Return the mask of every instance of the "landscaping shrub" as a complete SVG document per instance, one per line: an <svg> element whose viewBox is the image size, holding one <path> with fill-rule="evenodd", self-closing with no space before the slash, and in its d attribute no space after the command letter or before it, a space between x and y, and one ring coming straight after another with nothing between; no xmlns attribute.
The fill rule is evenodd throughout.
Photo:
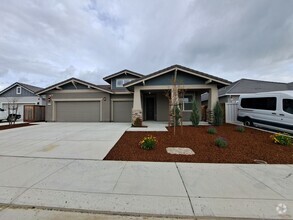
<svg viewBox="0 0 293 220"><path fill-rule="evenodd" d="M242 126L237 126L236 128L236 132L237 131L242 133L245 132L245 128Z"/></svg>
<svg viewBox="0 0 293 220"><path fill-rule="evenodd" d="M282 145L288 146L292 145L292 137L291 137L286 133L275 133L275 134L270 136L271 138L274 142L274 143Z"/></svg>
<svg viewBox="0 0 293 220"><path fill-rule="evenodd" d="M221 107L219 102L217 102L216 105L213 110L214 117L213 121L213 125L218 126L222 125L223 123L223 111Z"/></svg>
<svg viewBox="0 0 293 220"><path fill-rule="evenodd" d="M224 138L220 137L218 137L215 141L215 145L221 148L223 148L227 147L228 143L227 142Z"/></svg>
<svg viewBox="0 0 293 220"><path fill-rule="evenodd" d="M193 126L198 126L200 119L199 107L196 101L197 100L193 100L192 107L192 111L190 119L192 123Z"/></svg>
<svg viewBox="0 0 293 220"><path fill-rule="evenodd" d="M216 128L212 127L209 127L207 131L209 134L216 134L217 132Z"/></svg>
<svg viewBox="0 0 293 220"><path fill-rule="evenodd" d="M154 148L157 142L156 137L149 135L151 136L144 137L142 141L139 142L140 145L142 149L146 150L150 150Z"/></svg>
<svg viewBox="0 0 293 220"><path fill-rule="evenodd" d="M141 118L137 117L134 122L133 125L135 127L141 127L142 126L142 122Z"/></svg>

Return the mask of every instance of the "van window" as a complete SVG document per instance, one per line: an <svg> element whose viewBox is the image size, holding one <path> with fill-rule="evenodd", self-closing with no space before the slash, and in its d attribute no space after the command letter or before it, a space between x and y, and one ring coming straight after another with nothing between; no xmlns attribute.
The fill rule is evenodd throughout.
<svg viewBox="0 0 293 220"><path fill-rule="evenodd" d="M287 112L288 113L293 114L293 99L283 99L283 111Z"/></svg>
<svg viewBox="0 0 293 220"><path fill-rule="evenodd" d="M241 101L241 107L246 108L256 109L267 110L276 110L276 97L265 97L263 98L243 98Z"/></svg>

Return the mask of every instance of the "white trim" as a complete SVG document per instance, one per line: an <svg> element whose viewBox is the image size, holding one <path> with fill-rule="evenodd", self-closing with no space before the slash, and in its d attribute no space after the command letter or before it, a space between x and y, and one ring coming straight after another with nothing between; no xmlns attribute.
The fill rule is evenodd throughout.
<svg viewBox="0 0 293 220"><path fill-rule="evenodd" d="M82 82L77 79L70 79L62 83L57 84L53 87L51 86L46 89L39 91L41 92L39 92L35 94L39 94L37 95L42 94L54 89L57 87L59 87L65 85L69 83L73 83L73 81L77 82L78 83L86 86L90 86L92 88L108 93L112 94L114 92L108 91L106 90L97 86L91 85L85 82Z"/></svg>
<svg viewBox="0 0 293 220"><path fill-rule="evenodd" d="M102 102L103 98L81 98L77 99L53 99L52 102L52 121L56 121L56 102L80 102L85 101L83 102L92 101L94 102L95 101L100 102L100 117L99 121L102 121L103 117L102 119L102 110L103 110L102 106Z"/></svg>
<svg viewBox="0 0 293 220"><path fill-rule="evenodd" d="M122 99L114 98L116 99L111 99L111 121L114 121L114 102L119 102L119 101L123 102L127 102L132 101L133 103L133 99L128 99L126 98Z"/></svg>
<svg viewBox="0 0 293 220"><path fill-rule="evenodd" d="M143 81L146 81L151 79L162 75L172 71L175 70L179 70L183 72L188 73L192 75L197 76L201 78L208 79L206 80L211 80L215 82L221 83L226 85L230 85L229 83L223 82L219 80L213 79L209 77L203 76L203 75L191 72L192 71L185 70L179 67L174 67L174 68L166 70L162 72L149 77L147 77L143 79L141 79L133 83L131 83L128 85L124 87L128 87L134 85Z"/></svg>

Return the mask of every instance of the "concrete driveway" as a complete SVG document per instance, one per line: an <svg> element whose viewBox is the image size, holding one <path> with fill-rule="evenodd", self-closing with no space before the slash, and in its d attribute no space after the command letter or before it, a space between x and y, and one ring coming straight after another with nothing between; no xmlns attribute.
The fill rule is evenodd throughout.
<svg viewBox="0 0 293 220"><path fill-rule="evenodd" d="M103 159L119 139L125 131L130 127L130 123L40 123L40 124L33 126L0 131L0 155L11 156L21 156L36 157L55 158L86 159Z"/></svg>

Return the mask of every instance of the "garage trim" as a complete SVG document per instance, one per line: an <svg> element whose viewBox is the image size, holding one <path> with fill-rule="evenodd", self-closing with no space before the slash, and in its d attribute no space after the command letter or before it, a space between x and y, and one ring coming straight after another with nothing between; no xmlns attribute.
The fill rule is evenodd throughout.
<svg viewBox="0 0 293 220"><path fill-rule="evenodd" d="M114 106L114 102L117 101L122 101L126 102L133 101L133 99L111 99L111 121L114 121L114 109L113 111Z"/></svg>
<svg viewBox="0 0 293 220"><path fill-rule="evenodd" d="M52 121L56 121L56 102L75 102L73 101L80 102L97 101L101 102L100 103L100 121L102 121L102 100L104 99L100 98L92 98L84 99L86 98L82 98L78 99L53 99L52 102Z"/></svg>

